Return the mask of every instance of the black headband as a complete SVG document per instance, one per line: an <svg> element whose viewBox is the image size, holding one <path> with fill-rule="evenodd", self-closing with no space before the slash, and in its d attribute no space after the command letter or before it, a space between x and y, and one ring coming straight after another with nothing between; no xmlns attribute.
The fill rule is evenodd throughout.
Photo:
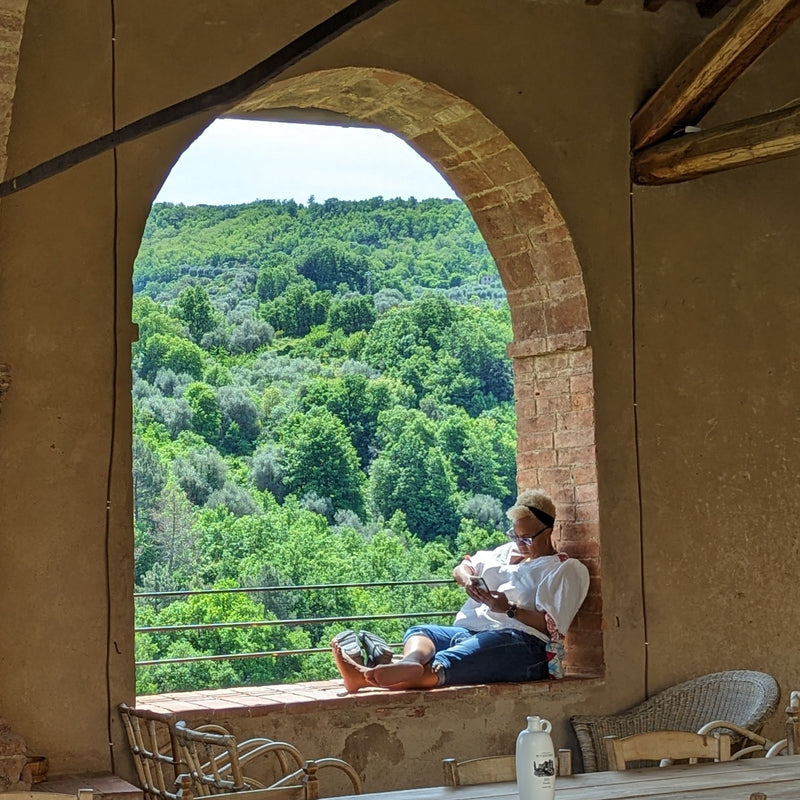
<svg viewBox="0 0 800 800"><path fill-rule="evenodd" d="M538 520L549 527L553 526L555 521L554 517L539 509L532 506L526 506L533 514Z"/></svg>

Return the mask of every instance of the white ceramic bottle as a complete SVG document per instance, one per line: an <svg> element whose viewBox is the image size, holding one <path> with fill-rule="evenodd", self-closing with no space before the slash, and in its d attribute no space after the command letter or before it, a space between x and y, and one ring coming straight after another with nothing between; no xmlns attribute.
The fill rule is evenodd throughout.
<svg viewBox="0 0 800 800"><path fill-rule="evenodd" d="M548 720L535 716L527 716L528 726L518 734L516 745L516 765L517 781L520 800L554 800L556 763L554 748L550 734L551 724Z"/></svg>

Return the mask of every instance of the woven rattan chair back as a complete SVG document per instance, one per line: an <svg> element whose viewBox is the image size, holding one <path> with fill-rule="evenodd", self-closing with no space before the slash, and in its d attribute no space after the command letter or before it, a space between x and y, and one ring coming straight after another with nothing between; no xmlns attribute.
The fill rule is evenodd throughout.
<svg viewBox="0 0 800 800"><path fill-rule="evenodd" d="M706 723L713 720L728 720L752 731L760 732L767 719L775 712L780 696L780 688L773 677L762 672L743 670L735 670L708 674L664 690L640 704L618 714L572 716L571 722L576 734L582 755L584 772L608 770L609 764L603 740L605 736L623 737L648 731L671 730L696 732ZM723 731L732 735L732 748L737 748L741 740L734 731Z"/></svg>
<svg viewBox="0 0 800 800"><path fill-rule="evenodd" d="M183 770L174 732L174 727L171 721L152 712L134 708L121 704L119 709L129 744L139 782L147 800L177 800L178 796L177 777Z"/></svg>
<svg viewBox="0 0 800 800"><path fill-rule="evenodd" d="M626 770L629 764L640 766L660 766L680 762L694 764L701 760L730 761L731 737L725 734L704 735L683 731L653 731L624 737L607 736L604 740L611 770Z"/></svg>

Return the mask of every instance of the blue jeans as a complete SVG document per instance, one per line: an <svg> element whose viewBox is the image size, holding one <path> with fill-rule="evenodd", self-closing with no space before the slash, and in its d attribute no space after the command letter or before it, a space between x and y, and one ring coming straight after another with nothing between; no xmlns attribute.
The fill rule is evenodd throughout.
<svg viewBox="0 0 800 800"><path fill-rule="evenodd" d="M410 636L423 635L433 642L436 652L431 664L439 676L439 685L461 685L500 682L524 682L548 678L548 671L544 641L533 635L514 629L501 629L473 632L465 628L456 626L422 625L409 628L404 635L404 643Z"/></svg>

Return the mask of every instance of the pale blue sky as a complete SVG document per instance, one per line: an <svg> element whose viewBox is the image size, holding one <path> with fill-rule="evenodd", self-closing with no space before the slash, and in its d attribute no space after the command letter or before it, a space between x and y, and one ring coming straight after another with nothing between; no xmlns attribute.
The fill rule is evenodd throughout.
<svg viewBox="0 0 800 800"><path fill-rule="evenodd" d="M217 205L245 203L259 199L294 200L305 205L311 194L318 203L334 196L343 200L372 198L376 196L425 199L431 197L452 198L456 196L438 172L397 136L379 130L321 125L220 119L214 122L183 154L174 167L156 198L156 202Z"/></svg>

